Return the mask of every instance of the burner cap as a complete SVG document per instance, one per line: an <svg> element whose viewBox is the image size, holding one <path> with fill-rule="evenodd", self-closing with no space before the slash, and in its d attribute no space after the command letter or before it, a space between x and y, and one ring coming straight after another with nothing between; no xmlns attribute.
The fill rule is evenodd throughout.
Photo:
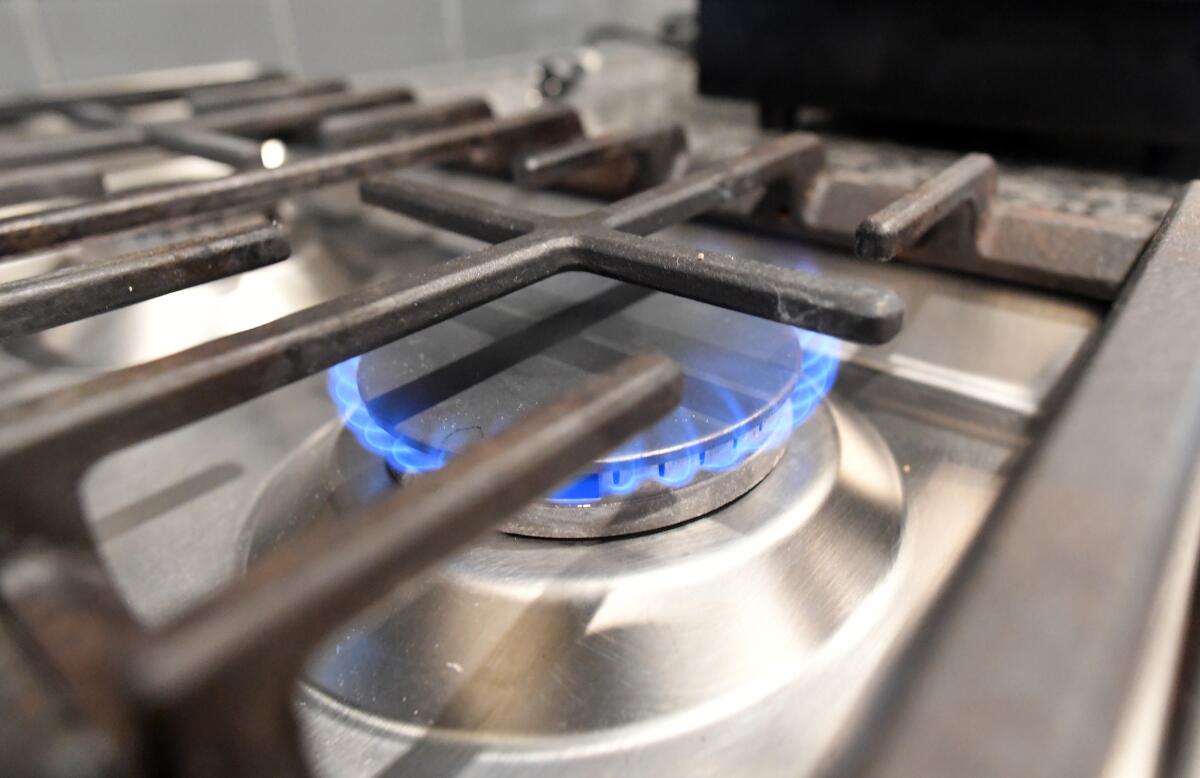
<svg viewBox="0 0 1200 778"><path fill-rule="evenodd" d="M653 351L675 358L685 372L684 400L672 414L589 467L579 478L505 526L509 532L546 537L599 537L645 531L697 517L733 500L758 483L778 461L790 432L831 385L837 361L831 352L817 350L816 336L732 311L586 274L569 274L553 277L340 366L333 373L333 392L362 443L387 458L391 469L402 477L438 468L464 446L488 436L632 354Z"/></svg>

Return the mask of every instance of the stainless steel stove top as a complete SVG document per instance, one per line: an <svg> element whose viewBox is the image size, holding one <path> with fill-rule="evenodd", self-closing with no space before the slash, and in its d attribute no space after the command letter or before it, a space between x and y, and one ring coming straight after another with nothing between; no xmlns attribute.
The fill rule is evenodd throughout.
<svg viewBox="0 0 1200 778"><path fill-rule="evenodd" d="M665 234L692 245L883 281L903 295L910 313L903 334L886 347L847 347L835 391L815 417L795 431L782 461L746 496L691 523L643 536L592 543L498 536L459 557L419 594L399 593L318 655L298 699L312 754L328 775L355 775L395 766L415 772L593 774L620 764L626 773L769 771L816 768L829 756L967 546L1024 448L1042 401L1098 324L1094 305L912 267L851 264L835 251L692 224ZM84 483L84 499L114 578L137 614L150 623L162 621L310 523L350 515L380 491L398 488L381 461L363 452L344 431L322 375L112 456L98 464ZM464 241L389 217L330 221L297 247L293 273L311 256L355 244L347 274L367 266L380 274L404 274L467 249ZM551 194L524 194L521 204L558 213L580 208L580 201ZM266 303L253 272L237 281L249 287L247 316L293 300ZM505 185L440 173L458 186L510 198ZM169 296L152 304L174 311ZM300 209L309 225L326 223Z"/></svg>
<svg viewBox="0 0 1200 778"><path fill-rule="evenodd" d="M805 421L731 471L744 476L701 482L635 510L617 498L536 507L453 558L426 579L395 591L354 624L336 631L309 663L295 697L308 757L320 775L404 774L519 775L809 774L833 768L852 749L895 669L1043 425L1052 393L1090 343L1106 315L1105 303L912 264L863 263L839 248L707 222L690 222L658 234L673 243L847 279L870 281L898 292L908 310L902 332L885 346L840 344L837 383ZM250 564L318 525L338 524L416 479L354 440L321 373L106 457L86 474L81 499L105 565L132 612L146 626L165 624ZM356 192L344 187L293 197L276 211L293 245L290 260L6 343L0 358L0 401L7 404L252 327L384 278L412 280L481 244L359 203ZM406 433L428 446L446 446L446 413L484 434L482 417L515 415L595 369L581 354L645 351L638 339L655 328L729 352L744 338L749 353L792 336L786 325L707 317L661 292L569 275L552 278L372 354L385 392L454 363L457 379L421 417L405 415ZM697 156L726 156L760 137L745 109L693 96L686 65L617 49L584 53L589 75L574 100L594 130L681 116ZM1153 230L1174 194L1166 185L1059 171L1006 169L999 199L1121 219L1133 229ZM468 172L428 168L406 174L411 180L558 217L584 212L597 204L578 195L524 190ZM521 66L405 74L424 96L484 93L499 112L536 101ZM829 165L913 186L945 163L942 155L833 138ZM608 294L637 296L583 324L568 321L559 340L528 344L567 304ZM26 275L92 248L124 254L144 239L125 234L78 243L4 267ZM504 335L521 348L509 362L486 350ZM130 168L131 187L162 170L155 160ZM554 536L565 515L583 529ZM738 389L769 394L755 375Z"/></svg>

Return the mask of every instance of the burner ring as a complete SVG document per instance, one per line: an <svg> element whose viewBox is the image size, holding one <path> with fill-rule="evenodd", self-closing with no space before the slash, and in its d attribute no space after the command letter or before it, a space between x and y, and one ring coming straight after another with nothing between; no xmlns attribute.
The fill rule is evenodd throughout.
<svg viewBox="0 0 1200 778"><path fill-rule="evenodd" d="M548 538L596 538L639 533L697 518L735 499L757 484L778 461L793 428L805 421L833 383L838 363L835 343L830 339L705 304L585 274L569 274L544 281L333 368L328 389L349 429L366 449L384 458L400 483L439 468L461 448L500 429L591 375L636 352L656 351L674 358L685 370L684 401L670 416L595 462L574 481L503 526L511 533Z"/></svg>
<svg viewBox="0 0 1200 778"><path fill-rule="evenodd" d="M787 438L793 427L791 405L785 401L771 411L750 434L765 439L747 446L750 454L737 456L737 443L731 438L715 448L728 452L735 465L688 473L693 467L699 467L704 452L686 457L688 464L675 466L685 472L677 486L652 478L645 478L632 493L590 502L570 502L562 500L545 500L531 505L500 526L502 530L511 534L554 539L580 539L631 535L671 526L708 513L742 496L770 473L786 450ZM615 476L620 470L601 471L600 478L611 471Z"/></svg>

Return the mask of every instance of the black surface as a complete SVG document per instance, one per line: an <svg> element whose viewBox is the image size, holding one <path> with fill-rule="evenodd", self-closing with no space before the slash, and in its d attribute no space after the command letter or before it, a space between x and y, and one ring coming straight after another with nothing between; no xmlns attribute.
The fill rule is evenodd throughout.
<svg viewBox="0 0 1200 778"><path fill-rule="evenodd" d="M760 104L765 125L785 125L793 121L798 106L822 107L845 117L919 125L1013 131L1076 141L1135 144L1161 164L1165 155L1186 167L1200 142L1200 3L1182 0L1033 3L956 3L934 0L913 3L769 0L701 0L698 52L702 93L752 98Z"/></svg>

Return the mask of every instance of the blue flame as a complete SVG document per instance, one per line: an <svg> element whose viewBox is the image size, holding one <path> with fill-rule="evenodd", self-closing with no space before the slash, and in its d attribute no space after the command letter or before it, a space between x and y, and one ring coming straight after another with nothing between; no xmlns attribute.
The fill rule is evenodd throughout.
<svg viewBox="0 0 1200 778"><path fill-rule="evenodd" d="M838 342L832 338L795 328L802 352L801 369L789 401L733 435L707 448L683 452L670 460L650 462L636 459L606 465L583 476L550 497L553 501L571 504L589 504L611 495L629 494L651 479L670 488L686 485L700 472L720 472L734 468L755 452L784 443L794 429L809 419L835 384L840 363ZM400 473L421 473L437 470L447 462L448 453L427 451L381 426L369 413L359 388L357 377L361 357L354 357L329 369L327 386L341 419L364 448L385 460L392 469ZM622 450L638 451L638 438L633 438Z"/></svg>
<svg viewBox="0 0 1200 778"><path fill-rule="evenodd" d="M365 449L385 459L392 468L403 473L417 473L437 470L445 464L445 455L429 453L418 448L380 426L371 416L361 395L357 381L358 366L362 357L355 357L339 364L329 370L327 384L329 393L339 411L339 416Z"/></svg>

